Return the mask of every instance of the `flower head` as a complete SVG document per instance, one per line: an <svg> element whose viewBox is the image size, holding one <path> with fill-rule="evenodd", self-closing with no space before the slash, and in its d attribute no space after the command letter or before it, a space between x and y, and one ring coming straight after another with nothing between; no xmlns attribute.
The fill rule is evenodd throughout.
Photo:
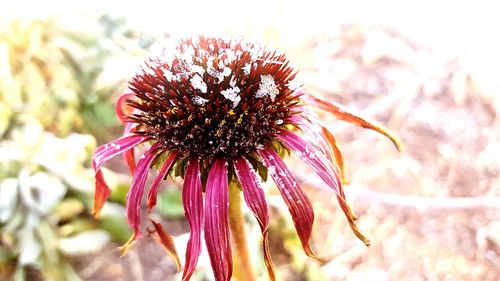
<svg viewBox="0 0 500 281"><path fill-rule="evenodd" d="M201 249L201 229L204 229L206 243L216 280L229 280L232 273L230 234L228 223L228 185L232 182L240 185L245 202L258 221L262 232L264 255L270 278L274 280L273 268L268 248L268 234L269 214L261 183L269 174L276 184L290 212L305 253L309 256L319 259L313 252L309 245L314 215L311 203L299 186L298 181L282 160L285 151L291 151L311 167L333 191L355 234L368 245L369 241L359 231L355 223L355 216L346 201L342 186L343 172L342 156L333 136L311 111L311 106L330 112L340 119L377 131L387 136L399 147L399 141L388 131L334 104L304 92L285 56L258 45L235 40L228 41L216 38L201 38L181 40L174 52L165 51L147 61L140 72L130 82L130 93L121 96L117 103L117 114L125 125L125 136L97 148L92 163L96 173L96 189L93 214L98 215L110 192L99 169L106 161L118 154L124 154L133 175L132 185L127 197L127 219L135 235L122 247L126 251L141 235L140 222L141 204L148 172L153 167L160 168L148 191L147 205L148 213L155 205L160 183L169 174L183 177L182 199L186 217L191 229L182 280L188 280L195 269ZM154 229L149 230L179 262L172 240L162 225L152 220ZM136 164L133 148L141 144L147 144L147 149Z"/></svg>

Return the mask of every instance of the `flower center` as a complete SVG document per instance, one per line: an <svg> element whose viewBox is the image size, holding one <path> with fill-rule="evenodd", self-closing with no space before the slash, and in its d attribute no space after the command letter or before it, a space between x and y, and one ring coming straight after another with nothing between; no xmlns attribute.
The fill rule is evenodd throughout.
<svg viewBox="0 0 500 281"><path fill-rule="evenodd" d="M259 46L239 41L226 41L221 39L200 37L196 40L182 40L174 51L163 50L160 55L149 60L138 74L132 80L129 87L137 96L128 103L138 110L130 116L130 120L139 124L137 133L147 135L160 142L165 149L171 150L175 149L186 155L196 155L202 157L233 157L250 154L273 140L278 128L287 124L287 119L297 111L298 98L296 92L295 74L284 56L264 49Z"/></svg>

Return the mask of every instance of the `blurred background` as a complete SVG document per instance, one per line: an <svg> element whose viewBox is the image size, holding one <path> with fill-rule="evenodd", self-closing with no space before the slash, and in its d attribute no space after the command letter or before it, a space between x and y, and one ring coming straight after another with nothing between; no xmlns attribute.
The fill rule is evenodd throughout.
<svg viewBox="0 0 500 281"><path fill-rule="evenodd" d="M399 135L405 145L404 152L398 153L387 140L374 133L338 121L325 114L324 119L336 136L343 151L349 182L346 191L359 218L360 227L373 241L368 249L352 234L332 195L317 188L321 183L308 168L292 157L288 161L294 171L307 171L299 174L304 189L313 202L316 214L312 240L319 254L332 258L322 266L304 255L286 207L271 183L266 190L271 210L271 252L280 280L500 280L500 83L498 76L500 42L498 10L491 1L296 1L149 1L92 1L12 1L2 3L0 22L0 280L179 280L173 260L152 239L144 238L122 259L117 249L131 234L124 220L124 200L131 178L120 158L107 165L106 175L113 189L111 200L106 205L100 221L90 217L93 192L93 174L90 170L90 158L95 147L118 137L123 130L114 114L114 101L127 87L127 82L150 51L181 38L198 35L233 36L259 41L285 52L298 71L306 89L354 109L384 124ZM174 236L182 261L189 228L184 218L179 190L180 182L165 182L156 213ZM247 212L247 229L252 249L260 249L260 232L254 218ZM208 256L202 256L193 280L212 280ZM255 250L253 261L261 280L267 280L262 254Z"/></svg>

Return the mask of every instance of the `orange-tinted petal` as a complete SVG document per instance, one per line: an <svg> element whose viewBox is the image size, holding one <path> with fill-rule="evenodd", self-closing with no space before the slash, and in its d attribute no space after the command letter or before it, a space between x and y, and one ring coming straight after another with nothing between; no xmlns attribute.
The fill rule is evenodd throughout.
<svg viewBox="0 0 500 281"><path fill-rule="evenodd" d="M347 182L345 175L343 157L338 145L334 136L326 127L322 126L321 125L322 131L322 133L329 146L332 151L335 158L335 164L339 171L339 173L343 183L346 184Z"/></svg>
<svg viewBox="0 0 500 281"><path fill-rule="evenodd" d="M95 218L99 218L100 212L106 201L109 197L111 193L111 190L107 185L104 179L102 172L98 170L95 175L95 181L96 179L95 188L94 201L92 214Z"/></svg>
<svg viewBox="0 0 500 281"><path fill-rule="evenodd" d="M370 129L376 131L389 138L393 143L400 152L403 146L401 142L398 137L380 124L378 124L374 121L369 120L356 114L341 106L332 102L319 98L310 94L306 94L301 98L308 102L334 115L339 119L347 122L355 124L364 128Z"/></svg>
<svg viewBox="0 0 500 281"><path fill-rule="evenodd" d="M155 229L149 231L149 235L153 236L164 248L174 259L176 263L178 272L180 272L180 268L181 268L180 262L175 246L173 239L161 224L152 219L150 219L150 220L153 225ZM156 231L156 236L155 234Z"/></svg>

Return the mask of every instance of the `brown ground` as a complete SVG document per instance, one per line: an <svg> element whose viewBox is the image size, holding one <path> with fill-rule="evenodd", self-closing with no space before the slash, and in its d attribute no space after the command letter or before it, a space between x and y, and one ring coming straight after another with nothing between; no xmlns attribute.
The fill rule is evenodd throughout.
<svg viewBox="0 0 500 281"><path fill-rule="evenodd" d="M452 58L404 38L397 33L380 28L367 28L356 26L345 26L338 36L305 43L302 51L309 60L305 65L299 65L305 85L310 89L361 112L386 125L399 135L405 146L403 153L398 153L388 141L374 133L324 117L340 143L344 154L348 177L351 183L346 190L359 217L360 228L372 239L372 246L367 248L352 235L333 197L312 187L319 180L306 176L300 177L315 206L316 218L313 242L319 253L332 257L332 261L323 266L299 256L294 262L290 258L293 247L281 244L282 239L272 238L274 260L283 280L500 280L500 161L500 124L497 115L500 105L500 99L488 84L493 78L491 73L472 67L460 58ZM172 260L151 240L145 239L122 260L114 245L98 255L82 258L74 263L84 280L178 280ZM185 227L185 222L170 222L166 225L174 232ZM302 170L303 165L291 159L292 170ZM272 191L269 201L280 199ZM280 215L274 210L272 217Z"/></svg>

